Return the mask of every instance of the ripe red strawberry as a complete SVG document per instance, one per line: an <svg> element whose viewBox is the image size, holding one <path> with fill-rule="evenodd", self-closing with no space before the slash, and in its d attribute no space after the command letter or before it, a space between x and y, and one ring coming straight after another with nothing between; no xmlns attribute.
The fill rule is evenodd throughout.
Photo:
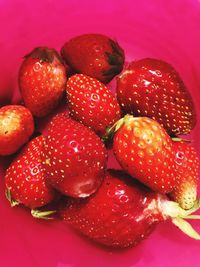
<svg viewBox="0 0 200 267"><path fill-rule="evenodd" d="M176 70L166 62L155 59L147 58L133 62L128 66L118 78L117 85L117 94L118 100L125 112L137 116L146 116L155 119L161 124L170 135L187 134L193 129L196 123L196 117L194 105L191 96Z"/></svg>
<svg viewBox="0 0 200 267"><path fill-rule="evenodd" d="M103 84L97 80L88 76L81 74L77 74L69 78L67 82L67 94L68 106L70 113L71 117L81 122L92 129L101 136L106 133L106 128L112 126L116 121L120 119L120 107L117 101L107 87Z"/></svg>
<svg viewBox="0 0 200 267"><path fill-rule="evenodd" d="M135 180L121 172L113 171L109 171L106 176L99 190L92 196L83 200L77 199L70 199L64 204L60 210L61 218L68 224L81 233L95 241L107 246L123 248L124 247L134 246L147 237L154 229L157 224L167 219L172 218L172 222L174 223L186 233L190 236L196 239L200 239L200 235L190 228L188 223L181 218L187 217L193 210L192 210L187 213L183 210L174 202L168 201L167 198L151 191ZM196 209L200 206L199 202ZM187 228L183 229L185 225Z"/></svg>
<svg viewBox="0 0 200 267"><path fill-rule="evenodd" d="M24 144L28 141L34 130L34 123L32 115L30 111L26 108L22 106L18 105L8 105L1 108L0 109L0 155L9 155L14 153Z"/></svg>
<svg viewBox="0 0 200 267"><path fill-rule="evenodd" d="M24 100L25 104L31 111L35 116L40 117L46 116L49 113L56 107L62 97L65 90L66 78L66 68L62 62L61 58L55 50L44 47L40 47L34 49L30 54L26 55L20 69L19 74L19 85L23 100Z"/></svg>
<svg viewBox="0 0 200 267"><path fill-rule="evenodd" d="M163 193L167 193L172 191L175 185L175 171L174 154L172 142L170 138L159 123L147 117L133 117L129 114L116 123L117 131L115 134L113 144L113 148L116 158L123 169L149 187L154 190Z"/></svg>
<svg viewBox="0 0 200 267"><path fill-rule="evenodd" d="M181 207L185 209L190 209L194 204L196 200L197 196L198 177L199 173L199 159L196 151L193 145L183 140L181 141L174 141L173 144L173 148L175 152L176 179L176 183L175 188L170 194L171 198L175 201L178 202Z"/></svg>
<svg viewBox="0 0 200 267"><path fill-rule="evenodd" d="M55 194L53 189L47 184L42 165L41 152L44 142L44 136L38 136L26 145L19 155L15 159L7 170L5 178L5 183L7 190L7 195L12 205L12 201L14 201L23 204L28 207L34 209L45 205L53 200Z"/></svg>
<svg viewBox="0 0 200 267"><path fill-rule="evenodd" d="M84 34L73 38L64 44L61 50L61 54L68 65L72 68L74 72L82 73L88 75L97 79L104 83L108 83L113 77L121 72L123 67L124 61L124 52L117 42L104 35L98 34Z"/></svg>
<svg viewBox="0 0 200 267"><path fill-rule="evenodd" d="M107 153L104 145L96 134L85 126L73 120L65 113L60 113L53 118L49 126L44 148L43 159L44 165L49 182L58 190L64 194L74 197L85 197L95 192L102 182L107 159Z"/></svg>

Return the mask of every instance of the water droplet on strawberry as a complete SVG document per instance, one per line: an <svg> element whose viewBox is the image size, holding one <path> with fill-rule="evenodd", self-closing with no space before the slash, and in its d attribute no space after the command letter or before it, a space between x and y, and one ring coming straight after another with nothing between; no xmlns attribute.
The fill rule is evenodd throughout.
<svg viewBox="0 0 200 267"><path fill-rule="evenodd" d="M36 72L40 71L41 67L42 69L42 64L38 62L36 62L33 67L33 70Z"/></svg>

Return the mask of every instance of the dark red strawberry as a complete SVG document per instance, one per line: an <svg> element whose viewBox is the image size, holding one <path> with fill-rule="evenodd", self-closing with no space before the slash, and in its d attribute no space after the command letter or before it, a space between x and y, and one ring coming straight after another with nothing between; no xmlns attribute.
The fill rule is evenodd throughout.
<svg viewBox="0 0 200 267"><path fill-rule="evenodd" d="M14 153L23 145L28 141L34 130L34 122L33 117L30 111L26 108L22 106L18 105L8 105L1 108L0 109L0 155L9 155Z"/></svg>
<svg viewBox="0 0 200 267"><path fill-rule="evenodd" d="M120 107L117 101L108 88L103 84L97 80L88 76L81 74L77 74L69 78L66 89L67 95L68 105L71 117L81 122L92 129L101 136L105 133L107 128L113 125L116 121L120 119Z"/></svg>
<svg viewBox="0 0 200 267"><path fill-rule="evenodd" d="M118 78L117 83L117 94L118 100L125 112L137 116L146 116L157 120L166 130L170 135L187 134L193 129L196 123L196 117L194 105L190 94L176 70L169 64L160 60L147 58L141 60L135 61L129 64L129 65Z"/></svg>
<svg viewBox="0 0 200 267"><path fill-rule="evenodd" d="M167 193L172 191L175 185L175 165L174 158L175 156L171 139L159 123L147 117L134 117L130 115L127 115L115 124L116 131L113 142L113 148L116 158L123 169L149 187L154 190L163 193Z"/></svg>
<svg viewBox="0 0 200 267"><path fill-rule="evenodd" d="M61 54L68 65L72 68L74 72L78 73L82 73L88 75L97 79L104 83L108 83L113 77L121 72L123 67L124 61L124 53L123 49L119 46L117 42L104 35L98 34L84 34L73 38L64 44L61 50Z"/></svg>
<svg viewBox="0 0 200 267"><path fill-rule="evenodd" d="M5 181L7 193L6 194L12 205L13 201L24 205L30 208L34 209L43 206L52 201L55 195L54 191L46 182L46 178L43 171L41 155L41 150L43 146L44 142L44 136L39 136L34 139L26 145L7 170L6 172Z"/></svg>
<svg viewBox="0 0 200 267"><path fill-rule="evenodd" d="M197 196L198 177L199 173L199 159L196 151L193 145L187 141L181 140L182 141L178 140L173 142L173 148L175 152L176 179L176 184L175 188L172 193L170 193L171 198L175 201L178 202L181 207L185 209L190 209L194 204L196 200Z"/></svg>
<svg viewBox="0 0 200 267"><path fill-rule="evenodd" d="M49 113L56 107L64 93L65 89L66 81L66 68L62 62L62 59L54 49L50 49L46 47L40 47L34 49L31 53L26 56L25 57L20 69L19 74L19 85L22 96L26 106L31 110L32 114L38 117L42 117L47 115Z"/></svg>
<svg viewBox="0 0 200 267"><path fill-rule="evenodd" d="M102 182L107 159L107 155L105 147L98 136L95 133L85 126L73 120L67 115L64 113L60 113L53 118L49 126L44 148L43 159L44 165L49 182L57 189L64 194L74 197L85 197L90 195L95 192Z"/></svg>
<svg viewBox="0 0 200 267"><path fill-rule="evenodd" d="M135 180L121 172L113 171L109 171L106 176L99 190L92 196L83 200L77 199L69 199L65 205L60 209L61 218L68 224L86 236L99 243L107 246L123 248L136 245L150 234L158 223L171 218L173 222L187 234L196 239L200 239L200 235L192 229L188 223L183 218L188 216L192 212L200 206L199 202L194 209L187 212L181 209L177 203L167 200L167 198L151 191Z"/></svg>

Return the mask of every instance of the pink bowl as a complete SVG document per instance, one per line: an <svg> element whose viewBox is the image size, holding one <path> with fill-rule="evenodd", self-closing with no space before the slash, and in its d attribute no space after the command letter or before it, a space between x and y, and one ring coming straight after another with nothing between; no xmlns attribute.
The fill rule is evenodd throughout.
<svg viewBox="0 0 200 267"><path fill-rule="evenodd" d="M0 0L0 22L1 26L0 55L1 60L0 69L0 105L11 102L17 103L20 98L18 93L17 74L22 57L34 47L44 45L60 49L64 42L73 36L83 33L103 33L116 39L125 50L127 61L144 57L153 57L165 60L172 64L178 70L189 89L195 101L197 113L200 114L200 34L199 30L200 20L200 2L196 0L173 0L163 1L156 0L90 1L67 0L55 1L28 1L22 0L14 1ZM1 158L0 169L1 180L0 185L0 226L1 232L0 245L0 266L11 267L15 266L26 267L115 267L145 267L170 266L192 267L199 266L200 258L200 243L185 236L169 222L159 225L152 235L136 248L120 251L109 249L104 249L81 237L60 222L50 222L35 220L31 217L28 211L22 208L10 208L8 203L4 196L3 175L7 164ZM199 121L191 136L200 155L200 140L198 136L200 129ZM194 222L195 229L200 232L200 223ZM110 167L116 164L110 159Z"/></svg>

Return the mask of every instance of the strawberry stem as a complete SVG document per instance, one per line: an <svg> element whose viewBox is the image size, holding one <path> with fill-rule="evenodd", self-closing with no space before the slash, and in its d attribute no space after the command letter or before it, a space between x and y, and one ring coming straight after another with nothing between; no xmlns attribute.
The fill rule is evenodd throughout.
<svg viewBox="0 0 200 267"><path fill-rule="evenodd" d="M54 218L48 215L51 215L56 213L56 212L55 210L51 211L44 211L36 210L32 209L31 211L31 215L35 218L40 219L42 219L49 220Z"/></svg>
<svg viewBox="0 0 200 267"><path fill-rule="evenodd" d="M196 200L194 205L191 209L187 210L182 209L179 205L178 203L171 201L166 200L166 199L162 201L162 198L161 200L161 208L163 216L165 216L165 218L171 218L173 224L174 224L183 232L190 237L196 239L196 240L200 240L200 234L195 231L191 225L185 220L188 219L200 219L200 215L194 215L193 213L197 211L200 207L200 199L198 199Z"/></svg>
<svg viewBox="0 0 200 267"><path fill-rule="evenodd" d="M114 133L118 131L122 126L124 124L131 118L133 118L133 116L128 114L126 115L122 118L120 119L116 122L111 127L106 129L106 133L102 138L103 142L105 142L113 138Z"/></svg>

